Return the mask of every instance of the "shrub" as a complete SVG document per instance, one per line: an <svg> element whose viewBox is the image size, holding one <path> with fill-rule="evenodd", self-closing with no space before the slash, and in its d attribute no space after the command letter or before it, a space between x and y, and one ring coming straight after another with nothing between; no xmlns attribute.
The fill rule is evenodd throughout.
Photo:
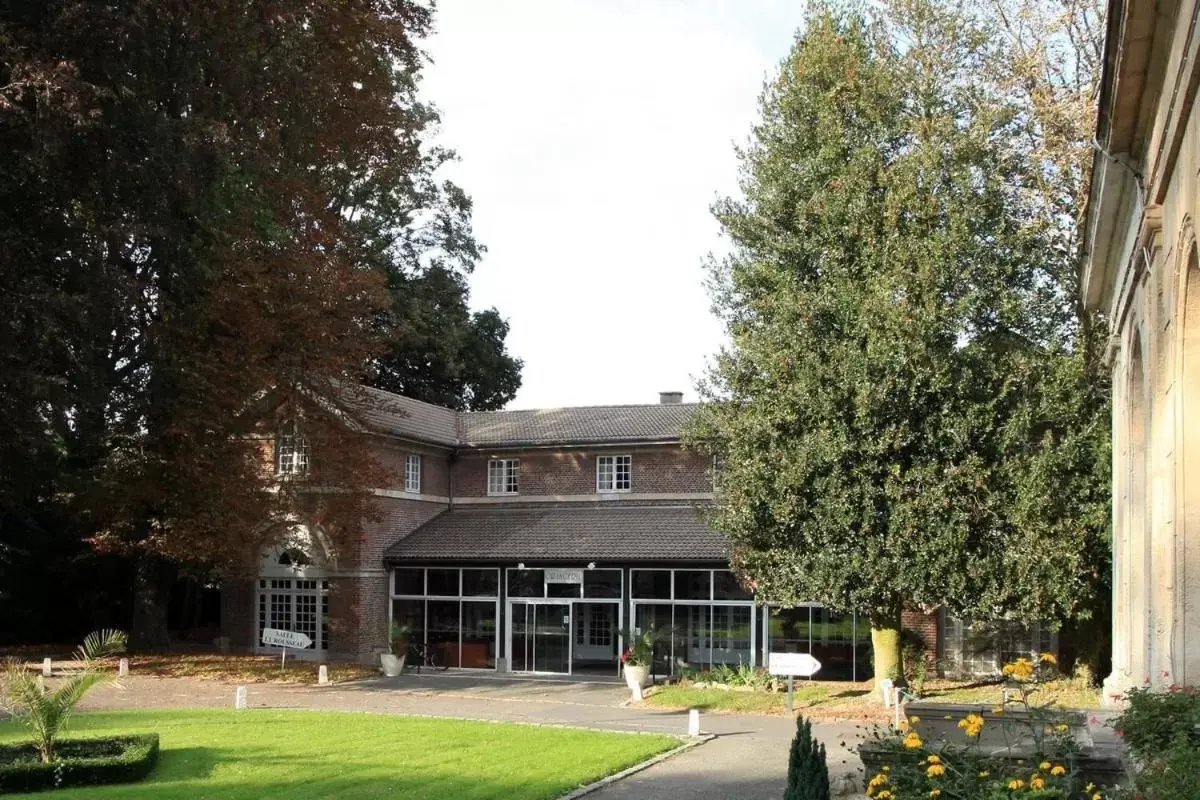
<svg viewBox="0 0 1200 800"><path fill-rule="evenodd" d="M37 791L52 788L132 782L145 778L153 769L159 752L159 738L157 733L131 736L96 739L65 740L58 742L58 757L52 762L42 762L37 746L32 743L0 745L0 793Z"/></svg>
<svg viewBox="0 0 1200 800"><path fill-rule="evenodd" d="M1166 750L1181 736L1194 747L1200 747L1200 696L1200 692L1194 687L1172 687L1166 692L1154 692L1147 687L1130 690L1126 696L1127 708L1112 724L1135 756L1144 760Z"/></svg>
<svg viewBox="0 0 1200 800"><path fill-rule="evenodd" d="M90 633L76 651L76 660L83 663L83 669L66 674L53 689L47 687L43 678L30 672L20 659L11 659L6 662L0 682L0 706L30 731L41 760L49 764L55 760L55 740L77 705L89 691L99 685L115 682L115 674L97 667L96 660L125 651L126 634L118 630L102 630Z"/></svg>
<svg viewBox="0 0 1200 800"><path fill-rule="evenodd" d="M830 794L829 778L824 745L816 741L812 735L811 724L800 716L797 721L797 730L791 745L789 760L787 786L783 800L829 800Z"/></svg>
<svg viewBox="0 0 1200 800"><path fill-rule="evenodd" d="M1137 785L1144 800L1200 800L1200 784L1195 776L1200 775L1200 692L1193 687L1172 686L1167 692L1156 692L1146 687L1131 690L1127 695L1127 708L1113 723L1114 728L1124 739L1139 764L1140 770L1137 776Z"/></svg>
<svg viewBox="0 0 1200 800"><path fill-rule="evenodd" d="M926 658L928 647L922 635L913 629L904 628L901 634L901 642L902 660L905 684L909 687L918 695L923 694L928 672Z"/></svg>
<svg viewBox="0 0 1200 800"><path fill-rule="evenodd" d="M1147 761L1137 777L1137 785L1144 800L1200 800L1200 749L1187 741L1184 737L1180 737L1168 748L1157 756Z"/></svg>

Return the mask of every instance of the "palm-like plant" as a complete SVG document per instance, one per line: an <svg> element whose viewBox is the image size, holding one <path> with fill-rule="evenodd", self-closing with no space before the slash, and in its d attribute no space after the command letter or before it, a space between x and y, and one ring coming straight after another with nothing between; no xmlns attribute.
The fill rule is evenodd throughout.
<svg viewBox="0 0 1200 800"><path fill-rule="evenodd" d="M6 660L0 685L0 706L29 729L42 761L47 763L54 762L54 747L57 737L77 705L88 692L99 685L116 682L115 672L101 670L96 660L123 652L127 642L126 634L119 630L99 630L89 634L75 652L76 660L82 663L82 668L67 674L52 688L48 688L42 676L33 674L22 661L15 659Z"/></svg>

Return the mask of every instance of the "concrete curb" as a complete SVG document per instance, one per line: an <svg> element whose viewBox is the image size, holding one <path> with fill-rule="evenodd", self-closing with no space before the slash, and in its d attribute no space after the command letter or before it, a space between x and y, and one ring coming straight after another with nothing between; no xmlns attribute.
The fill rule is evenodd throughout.
<svg viewBox="0 0 1200 800"><path fill-rule="evenodd" d="M644 770L678 754L712 740L717 737L711 733L686 741L677 747L634 765L623 770L576 789L558 798L558 800L575 800L592 793L620 780Z"/></svg>

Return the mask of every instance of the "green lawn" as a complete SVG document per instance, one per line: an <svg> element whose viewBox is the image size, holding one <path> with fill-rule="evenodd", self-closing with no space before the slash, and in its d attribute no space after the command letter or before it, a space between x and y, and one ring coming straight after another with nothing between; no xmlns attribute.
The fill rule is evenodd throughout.
<svg viewBox="0 0 1200 800"><path fill-rule="evenodd" d="M857 683L845 682L797 682L794 689L794 708L807 716L822 718L861 719L886 722L894 713L883 707L870 681ZM646 698L644 704L664 708L694 708L708 712L786 714L786 692L744 692L696 687L686 682L662 686ZM970 682L936 679L927 684L923 699L944 702L997 704L1003 698L1003 685L996 682ZM1074 679L1062 679L1044 684L1032 697L1036 704L1055 702L1070 708L1092 708L1100 705L1100 691Z"/></svg>
<svg viewBox="0 0 1200 800"><path fill-rule="evenodd" d="M72 718L70 735L82 736L125 733L158 732L161 739L160 763L144 783L60 790L35 796L55 800L100 800L106 798L157 800L362 799L450 798L524 800L549 799L679 745L674 737L626 734L521 725L354 713L230 709L208 710L131 711L81 714ZM0 723L0 742L22 738L23 730L9 721Z"/></svg>

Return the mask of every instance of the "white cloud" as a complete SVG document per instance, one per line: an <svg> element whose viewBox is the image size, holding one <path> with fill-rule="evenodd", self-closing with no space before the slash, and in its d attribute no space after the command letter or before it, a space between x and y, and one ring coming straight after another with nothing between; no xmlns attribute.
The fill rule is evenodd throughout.
<svg viewBox="0 0 1200 800"><path fill-rule="evenodd" d="M471 281L474 307L496 306L511 323L510 350L525 360L524 384L512 408L656 401L659 390L685 390L690 400L706 359L723 340L702 285L704 255L720 248L719 228L707 209L716 196L737 190L733 142L744 141L752 125L763 80L785 53L801 9L773 3L726 3L715 0L624 2L617 0L443 0L438 9L438 32L427 45L435 63L426 71L425 94L443 111L442 143L458 150L462 161L447 172L474 197L476 232L489 249Z"/></svg>

